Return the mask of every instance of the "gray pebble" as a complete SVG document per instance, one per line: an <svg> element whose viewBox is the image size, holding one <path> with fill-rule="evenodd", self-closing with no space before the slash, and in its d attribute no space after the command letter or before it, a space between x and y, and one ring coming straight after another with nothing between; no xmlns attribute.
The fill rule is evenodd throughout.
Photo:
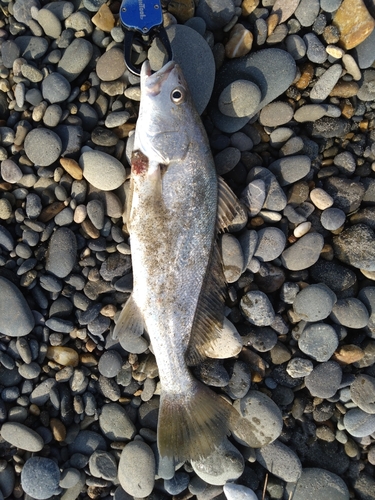
<svg viewBox="0 0 375 500"><path fill-rule="evenodd" d="M338 389L340 385L342 377L342 371L339 364L333 361L328 361L319 364L314 369L305 379L305 383L312 396L326 399L332 397Z"/></svg>
<svg viewBox="0 0 375 500"><path fill-rule="evenodd" d="M83 38L75 38L65 51L62 58L58 63L57 72L64 76L68 82L71 82L77 78L86 67L90 61L93 53L93 48L91 43L87 40Z"/></svg>
<svg viewBox="0 0 375 500"><path fill-rule="evenodd" d="M320 0L301 0L295 12L295 16L303 27L307 27L312 26L315 20L319 13L320 9Z"/></svg>
<svg viewBox="0 0 375 500"><path fill-rule="evenodd" d="M68 228L58 228L50 239L46 261L46 270L58 277L63 278L67 276L73 269L76 259L77 246L75 234Z"/></svg>
<svg viewBox="0 0 375 500"><path fill-rule="evenodd" d="M73 442L69 446L69 452L71 456L76 453L80 453L86 455L90 455L96 450L102 450L106 451L107 445L105 440L102 435L96 432L88 430L81 430L78 434Z"/></svg>
<svg viewBox="0 0 375 500"><path fill-rule="evenodd" d="M108 114L106 117L105 122L105 126L108 128L112 128L120 126L127 122L130 117L130 114L126 111L116 111L118 112L113 112Z"/></svg>
<svg viewBox="0 0 375 500"><path fill-rule="evenodd" d="M228 24L234 15L235 9L234 2L231 0L228 1L224 0L205 0L200 2L196 11L196 15L201 18L205 21L208 29L212 30L216 30L223 27Z"/></svg>
<svg viewBox="0 0 375 500"><path fill-rule="evenodd" d="M21 179L23 175L22 171L18 165L11 159L6 159L1 162L1 170L0 170L3 180L12 184L16 183Z"/></svg>
<svg viewBox="0 0 375 500"><path fill-rule="evenodd" d="M218 445L212 453L206 457L199 460L192 460L191 465L198 476L209 484L214 485L223 485L228 481L237 479L242 475L244 468L244 460L242 454L226 439L219 445Z"/></svg>
<svg viewBox="0 0 375 500"><path fill-rule="evenodd" d="M256 248L258 239L257 232L254 230L244 230L238 239L241 246L244 258L244 269L248 267L253 256Z"/></svg>
<svg viewBox="0 0 375 500"><path fill-rule="evenodd" d="M258 86L253 82L246 80L236 80L229 84L221 93L218 100L218 107L222 114L230 117L239 118L247 116L252 116L258 108L261 100L261 92Z"/></svg>
<svg viewBox="0 0 375 500"><path fill-rule="evenodd" d="M338 337L333 327L327 324L318 322L319 323L312 323L305 327L299 339L298 344L300 350L312 358L320 362L324 362L329 360L338 346Z"/></svg>
<svg viewBox="0 0 375 500"><path fill-rule="evenodd" d="M268 326L272 324L275 318L275 314L271 303L268 298L266 294L260 291L250 291L243 296L240 303L240 307L246 319L252 324L259 326Z"/></svg>
<svg viewBox="0 0 375 500"><path fill-rule="evenodd" d="M373 88L375 79L375 70L368 69L363 72L362 77L359 83L360 86L356 96L363 101L372 101L375 97L375 92Z"/></svg>
<svg viewBox="0 0 375 500"><path fill-rule="evenodd" d="M39 10L40 6L40 2L37 0L17 0L13 8L13 15L17 21L28 26L28 24L32 19L31 11L33 7Z"/></svg>
<svg viewBox="0 0 375 500"><path fill-rule="evenodd" d="M216 154L214 159L215 163L216 170L219 175L223 175L229 172L237 165L241 158L241 154L240 150L234 147L229 147L224 149L217 154Z"/></svg>
<svg viewBox="0 0 375 500"><path fill-rule="evenodd" d="M241 275L244 267L244 258L242 253L242 249L240 244L236 237L228 233L225 233L220 240L220 244L225 278L228 283L233 283L237 281Z"/></svg>
<svg viewBox="0 0 375 500"><path fill-rule="evenodd" d="M297 155L295 156L288 156L279 159L271 163L268 167L271 171L278 179L281 186L285 186L293 183L304 178L310 171L311 161L309 157L304 155Z"/></svg>
<svg viewBox="0 0 375 500"><path fill-rule="evenodd" d="M367 327L370 332L373 332L375 329L375 287L366 287L361 289L358 295L358 299L364 304L368 311L370 316L369 321Z"/></svg>
<svg viewBox="0 0 375 500"><path fill-rule="evenodd" d="M357 224L343 231L343 232L333 238L333 246L336 257L343 262L351 265L357 268L364 269L370 271L375 271L375 235L374 231L364 224Z"/></svg>
<svg viewBox="0 0 375 500"><path fill-rule="evenodd" d="M58 125L62 116L63 112L62 108L58 105L57 104L53 104L49 106L48 106L44 114L43 119L43 123L48 127L54 128Z"/></svg>
<svg viewBox="0 0 375 500"><path fill-rule="evenodd" d="M326 60L328 56L324 46L319 39L315 34L310 32L304 35L303 39L306 44L307 48L307 56L310 61L317 64L323 64Z"/></svg>
<svg viewBox="0 0 375 500"><path fill-rule="evenodd" d="M334 161L334 165L336 165L341 173L345 175L349 175L353 174L356 168L356 162L354 157L352 153L348 151L345 151L335 156Z"/></svg>
<svg viewBox="0 0 375 500"><path fill-rule="evenodd" d="M94 25L91 21L90 16L85 12L81 10L73 13L66 19L65 23L65 27L73 29L75 31L84 31L90 36L94 29Z"/></svg>
<svg viewBox="0 0 375 500"><path fill-rule="evenodd" d="M321 283L319 284L313 284L301 290L297 295L293 303L293 307L294 311L302 320L310 322L319 321L328 317L331 312L333 307L337 300L336 296L329 287Z"/></svg>
<svg viewBox="0 0 375 500"><path fill-rule="evenodd" d="M346 213L351 213L359 208L365 192L364 186L359 182L344 178L333 176L325 180L324 186L326 191L333 199L335 205Z"/></svg>
<svg viewBox="0 0 375 500"><path fill-rule="evenodd" d="M293 500L315 500L318 498L321 500L349 500L349 491L344 481L337 475L327 470L319 468L305 468L302 472L301 476L297 483L288 483L286 487L286 492L288 496L293 495Z"/></svg>
<svg viewBox="0 0 375 500"><path fill-rule="evenodd" d="M342 2L342 0L320 0L320 5L323 11L331 13L337 10Z"/></svg>
<svg viewBox="0 0 375 500"><path fill-rule="evenodd" d="M300 238L300 239L284 251L281 256L282 263L287 269L295 271L306 269L316 263L324 244L324 239L322 235L318 233L308 233Z"/></svg>
<svg viewBox="0 0 375 500"><path fill-rule="evenodd" d="M104 479L108 481L114 481L117 476L117 464L115 459L112 454L105 451L97 450L90 456L89 465L89 469L91 474L95 477Z"/></svg>
<svg viewBox="0 0 375 500"><path fill-rule="evenodd" d="M41 451L44 446L44 442L41 436L36 432L25 425L21 423L17 422L7 422L2 425L1 430L1 435L3 439L10 443L14 446L23 450L33 452L37 452Z"/></svg>
<svg viewBox="0 0 375 500"><path fill-rule="evenodd" d="M41 27L42 27L45 34L53 39L57 39L60 36L62 29L60 21L51 9L44 8L38 11L37 20Z"/></svg>
<svg viewBox="0 0 375 500"><path fill-rule="evenodd" d="M282 211L285 207L287 203L287 199L286 196L274 174L268 169L263 167L262 167L255 167L249 172L248 179L251 183L255 180L261 179L265 184L266 193L266 198L263 205L263 209L274 211Z"/></svg>
<svg viewBox="0 0 375 500"><path fill-rule="evenodd" d="M375 415L361 410L362 409L353 408L346 412L344 416L343 422L346 429L348 433L357 438L361 438L366 437L372 435L375 431Z"/></svg>
<svg viewBox="0 0 375 500"><path fill-rule="evenodd" d="M13 283L2 277L0 277L0 331L4 334L13 337L18 337L26 335L33 329L35 322L33 315L24 297L18 288Z"/></svg>
<svg viewBox="0 0 375 500"><path fill-rule="evenodd" d="M38 363L34 362L32 362L28 364L25 363L18 368L20 374L24 379L31 380L36 378L40 375L41 369L41 368Z"/></svg>
<svg viewBox="0 0 375 500"><path fill-rule="evenodd" d="M293 130L287 127L280 127L271 132L270 137L270 143L274 148L278 149L287 141L292 137L294 133Z"/></svg>
<svg viewBox="0 0 375 500"><path fill-rule="evenodd" d="M65 20L67 18L73 13L74 9L74 5L72 2L63 0L58 0L60 1L48 3L44 8L49 10L54 13L55 16L61 21Z"/></svg>
<svg viewBox="0 0 375 500"><path fill-rule="evenodd" d="M77 485L80 479L81 475L79 471L75 468L69 467L70 468L65 468L61 474L60 485L61 488L67 489L72 488Z"/></svg>
<svg viewBox="0 0 375 500"><path fill-rule="evenodd" d="M294 34L287 36L287 37L285 41L286 43L286 47L288 51L292 56L295 60L299 60L305 56L306 52L306 45L302 38L299 35Z"/></svg>
<svg viewBox="0 0 375 500"><path fill-rule="evenodd" d="M61 73L53 72L48 75L42 82L42 90L43 98L50 102L51 104L63 102L67 100L69 96L71 91L71 87L69 82Z"/></svg>
<svg viewBox="0 0 375 500"><path fill-rule="evenodd" d="M350 387L350 395L352 400L360 409L369 414L375 414L375 378L365 375L359 374L361 375L357 375L354 381Z"/></svg>
<svg viewBox="0 0 375 500"><path fill-rule="evenodd" d="M330 318L334 323L348 327L348 328L359 329L366 327L369 321L369 314L366 308L363 303L359 300L353 297L350 297L338 300L334 306L331 313Z"/></svg>
<svg viewBox="0 0 375 500"><path fill-rule="evenodd" d="M230 379L226 390L229 395L232 399L239 399L245 396L250 389L251 381L251 376L249 372L247 364L237 359L234 364Z"/></svg>
<svg viewBox="0 0 375 500"><path fill-rule="evenodd" d="M310 98L313 103L318 103L322 102L327 98L338 81L342 73L342 66L339 64L334 64L328 68L322 76L320 76L318 80L314 85L310 92Z"/></svg>
<svg viewBox="0 0 375 500"><path fill-rule="evenodd" d="M287 446L281 442L275 440L275 442L256 450L256 457L258 462L270 472L280 478L287 482L296 482L302 474L302 465L297 455Z"/></svg>
<svg viewBox="0 0 375 500"><path fill-rule="evenodd" d="M365 69L371 67L375 59L375 55L372 49L374 45L375 41L375 35L374 31L363 41L353 49L353 55L357 62L360 69Z"/></svg>
<svg viewBox="0 0 375 500"><path fill-rule="evenodd" d="M124 167L120 161L106 153L99 151L86 151L80 156L79 163L83 171L83 174L86 180L95 187L106 191L110 191L119 187L125 180L125 171ZM106 175L103 179L102 170L103 163L106 165Z"/></svg>
<svg viewBox="0 0 375 500"><path fill-rule="evenodd" d="M190 476L185 472L177 472L172 479L168 480L164 480L164 487L169 494L174 495L178 495L188 487L190 480Z"/></svg>
<svg viewBox="0 0 375 500"><path fill-rule="evenodd" d="M45 380L36 386L30 395L30 402L39 405L43 405L49 400L51 391L56 384L56 380L50 378Z"/></svg>
<svg viewBox="0 0 375 500"><path fill-rule="evenodd" d="M13 250L14 246L14 240L12 236L8 230L0 224L0 249L1 247L9 252Z"/></svg>
<svg viewBox="0 0 375 500"><path fill-rule="evenodd" d="M21 482L23 490L29 495L37 500L44 500L49 498L54 495L58 495L61 491L59 486L60 478L60 471L58 466L54 461L49 458L35 456L28 459L22 468L21 477Z"/></svg>
<svg viewBox="0 0 375 500"><path fill-rule="evenodd" d="M283 423L281 411L274 401L265 394L259 391L250 390L247 395L234 405L244 418L245 422L240 420L237 427L234 431L235 438L240 442L245 443L249 446L257 448L267 445L276 440L281 434Z"/></svg>
<svg viewBox="0 0 375 500"><path fill-rule="evenodd" d="M121 368L122 364L122 357L118 352L113 350L108 351L104 352L99 361L98 367L100 374L108 378L115 377L119 372Z"/></svg>
<svg viewBox="0 0 375 500"><path fill-rule="evenodd" d="M296 357L290 360L287 365L286 370L289 376L293 378L300 378L308 376L312 371L314 366L311 360Z"/></svg>
<svg viewBox="0 0 375 500"><path fill-rule="evenodd" d="M257 234L258 236L258 241L256 249L253 256L262 262L268 262L273 260L280 256L285 247L286 238L283 232L279 229L275 227L270 227L259 230Z"/></svg>
<svg viewBox="0 0 375 500"><path fill-rule="evenodd" d="M103 405L101 413L99 417L99 424L102 432L110 441L127 441L133 438L136 432L136 428L128 416L125 410L121 405L114 403L108 403Z"/></svg>
<svg viewBox="0 0 375 500"><path fill-rule="evenodd" d="M37 128L30 131L27 135L24 144L25 152L29 159L37 166L48 166L57 160L61 152L62 148L61 138L54 132L44 128Z"/></svg>
<svg viewBox="0 0 375 500"><path fill-rule="evenodd" d="M254 492L254 491L247 487L239 484L229 482L224 485L223 491L227 500L257 500L258 498Z"/></svg>
<svg viewBox="0 0 375 500"><path fill-rule="evenodd" d="M241 202L243 202L249 212L250 217L254 217L260 212L263 207L266 196L266 187L265 182L261 179L256 179L248 184L247 186L241 194Z"/></svg>
<svg viewBox="0 0 375 500"><path fill-rule="evenodd" d="M323 227L328 230L334 231L342 227L345 222L346 218L345 213L341 209L337 208L328 208L321 213L320 221Z"/></svg>
<svg viewBox="0 0 375 500"><path fill-rule="evenodd" d="M144 442L137 440L127 444L122 451L118 468L118 478L121 485L127 493L134 496L143 498L151 494L155 481L155 458L151 448Z"/></svg>
<svg viewBox="0 0 375 500"><path fill-rule="evenodd" d="M275 127L288 123L292 119L293 115L293 109L291 105L285 102L281 101L274 101L263 108L260 113L259 119L260 123L264 126Z"/></svg>
<svg viewBox="0 0 375 500"><path fill-rule="evenodd" d="M33 36L19 36L14 40L20 50L20 55L27 60L36 60L42 58L46 52L48 48L48 44L47 40L41 37Z"/></svg>
<svg viewBox="0 0 375 500"><path fill-rule="evenodd" d="M2 53L2 62L5 67L10 69L13 68L13 64L16 59L20 56L20 50L16 43L12 40L8 40L3 43L1 47Z"/></svg>
<svg viewBox="0 0 375 500"><path fill-rule="evenodd" d="M230 141L232 146L240 150L241 152L246 151L250 151L253 147L253 142L251 138L249 136L242 132L236 132L231 136Z"/></svg>

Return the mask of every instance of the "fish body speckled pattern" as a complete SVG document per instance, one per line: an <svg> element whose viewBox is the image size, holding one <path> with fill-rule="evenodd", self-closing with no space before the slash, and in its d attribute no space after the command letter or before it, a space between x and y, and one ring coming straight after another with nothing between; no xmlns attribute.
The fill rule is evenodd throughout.
<svg viewBox="0 0 375 500"><path fill-rule="evenodd" d="M132 158L131 185L127 209L127 221L132 251L134 289L119 318L115 332L125 350L129 337L147 332L157 361L162 388L158 426L158 445L160 454L180 460L195 459L208 455L228 432L229 421L234 410L227 402L193 377L187 365L195 365L203 358L211 340L219 335L222 325L225 290L224 277L216 241L217 230L235 214L231 191L217 177L207 137L199 116L195 109L180 67L172 61L152 75L148 63L144 63L141 74L141 103ZM225 201L218 202L219 193Z"/></svg>

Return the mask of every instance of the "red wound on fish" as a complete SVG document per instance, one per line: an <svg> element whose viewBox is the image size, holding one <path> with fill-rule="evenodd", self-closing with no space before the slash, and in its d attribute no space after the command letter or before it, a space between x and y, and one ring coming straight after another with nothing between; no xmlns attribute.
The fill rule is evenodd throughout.
<svg viewBox="0 0 375 500"><path fill-rule="evenodd" d="M144 173L148 170L148 166L149 162L147 157L139 150L137 150L133 152L131 162L131 167L132 171L135 175L139 175Z"/></svg>

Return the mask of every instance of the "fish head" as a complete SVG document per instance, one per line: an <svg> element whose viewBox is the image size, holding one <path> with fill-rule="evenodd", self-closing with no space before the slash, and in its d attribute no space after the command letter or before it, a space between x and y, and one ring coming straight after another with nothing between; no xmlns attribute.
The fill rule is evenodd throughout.
<svg viewBox="0 0 375 500"><path fill-rule="evenodd" d="M194 137L194 130L199 119L190 95L189 89L180 67L176 62L170 61L158 71L152 74L149 62L145 61L142 66L141 73L141 101L135 139L135 146L147 157L150 162L166 165L173 161L183 160L186 156Z"/></svg>

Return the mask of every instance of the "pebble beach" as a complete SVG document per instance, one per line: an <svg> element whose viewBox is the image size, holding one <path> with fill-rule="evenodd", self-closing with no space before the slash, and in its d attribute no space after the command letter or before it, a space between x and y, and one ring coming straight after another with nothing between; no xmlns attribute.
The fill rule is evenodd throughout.
<svg viewBox="0 0 375 500"><path fill-rule="evenodd" d="M0 0L0 499L37 500L142 500L375 500L375 0L175 0L162 2L165 28L176 60L181 66L208 135L217 170L241 201L243 208L226 232L218 236L228 288L223 335L210 349L208 360L193 368L193 374L232 404L243 418L217 451L203 459L178 464L159 456L156 441L160 386L158 370L147 336L136 337L124 347L111 335L118 317L133 288L131 248L126 226L126 206L135 126L141 97L138 77L129 72L124 63L124 32L119 22L119 0ZM156 38L148 48L135 41L132 60L138 67L147 57L155 71L168 62L162 44Z"/></svg>

